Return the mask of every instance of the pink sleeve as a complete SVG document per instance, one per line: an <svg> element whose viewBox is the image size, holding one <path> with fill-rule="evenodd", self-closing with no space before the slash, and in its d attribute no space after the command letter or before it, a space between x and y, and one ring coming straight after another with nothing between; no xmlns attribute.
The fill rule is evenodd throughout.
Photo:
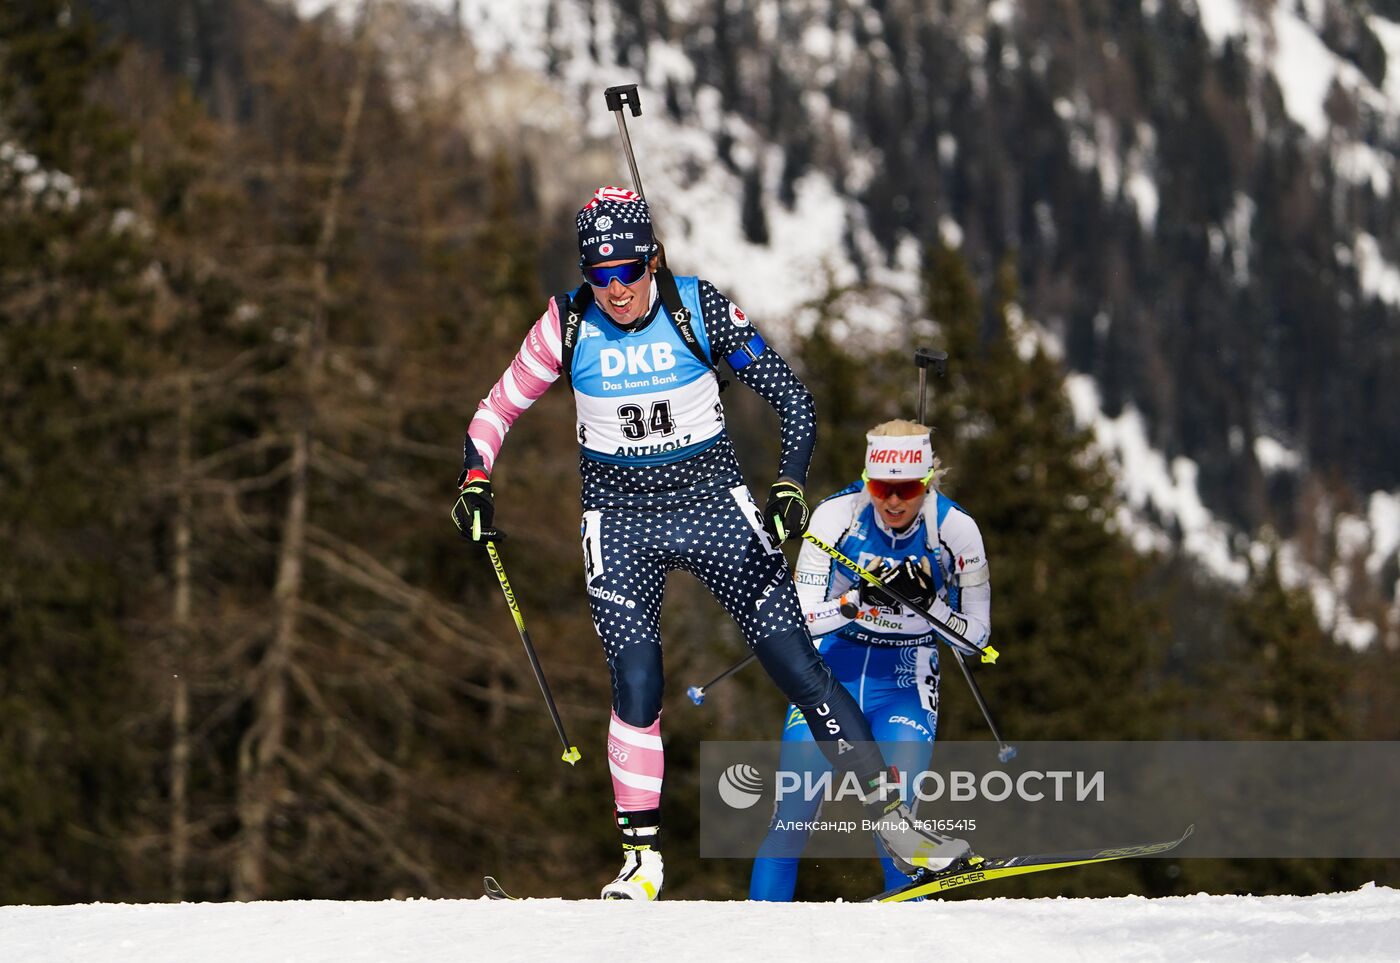
<svg viewBox="0 0 1400 963"><path fill-rule="evenodd" d="M490 473L506 434L517 417L547 390L561 374L561 348L560 321L555 302L552 298L547 309L530 329L520 349L508 368L479 405L467 433L484 461L485 472Z"/></svg>

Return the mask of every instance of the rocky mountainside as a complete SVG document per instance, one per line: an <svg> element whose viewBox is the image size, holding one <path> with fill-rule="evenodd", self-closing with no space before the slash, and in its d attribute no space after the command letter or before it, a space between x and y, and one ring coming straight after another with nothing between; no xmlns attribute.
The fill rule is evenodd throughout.
<svg viewBox="0 0 1400 963"><path fill-rule="evenodd" d="M550 286L568 283L568 214L597 182L628 180L601 90L615 83L639 82L646 112L630 124L644 181L676 264L712 277L773 329L803 330L821 319L844 337L926 341L934 330L919 291L922 252L938 241L961 247L987 289L1006 258L1015 263L1032 326L1092 388L1085 418L1134 423L1166 473L1167 496L1139 483L1134 516L1170 538L1190 534L1184 496L1220 524L1220 551L1241 555L1238 533L1280 530L1315 573L1355 561L1392 601L1394 539L1382 532L1400 476L1400 296L1400 5L1394 0L1088 0L1084 2L849 0L526 0L519 2L295 0L300 15L339 17L349 29L364 10L400 69L430 75L455 99L481 150L512 152L530 168L542 211L561 225ZM94 7L144 25L212 96L226 95L231 65L218 63L217 38L238 24L222 4L182 4L180 17L159 17L154 5L94 0ZM1342 538L1348 517L1362 523L1364 536Z"/></svg>

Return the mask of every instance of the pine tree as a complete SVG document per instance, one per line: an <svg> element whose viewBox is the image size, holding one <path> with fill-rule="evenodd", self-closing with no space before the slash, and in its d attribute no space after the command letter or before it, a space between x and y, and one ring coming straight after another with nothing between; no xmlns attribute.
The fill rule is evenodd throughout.
<svg viewBox="0 0 1400 963"><path fill-rule="evenodd" d="M1285 587L1280 574L1277 549L1252 571L1250 581L1232 602L1227 613L1228 634L1225 650L1214 662L1216 684L1205 694L1215 725L1206 737L1274 741L1335 741L1355 738L1359 658L1329 638L1320 625L1306 589ZM1303 894L1357 886L1375 878L1379 866L1372 861L1307 859L1206 861L1188 866L1183 883L1192 890L1206 884L1213 891L1261 894Z"/></svg>
<svg viewBox="0 0 1400 963"><path fill-rule="evenodd" d="M957 253L943 247L933 253L929 282L930 310L943 332L949 356L949 386L938 394L933 417L936 447L950 471L943 487L979 522L993 572L993 638L1004 659L979 677L1009 739L1134 739L1154 735L1151 693L1159 648L1160 617L1143 595L1144 566L1114 527L1115 500L1111 473L1089 448L1089 435L1076 426L1063 387L1063 375L1020 316L1010 263L999 272L994 326L983 337L981 304L971 276ZM980 718L967 700L948 699L948 732L980 736Z"/></svg>
<svg viewBox="0 0 1400 963"><path fill-rule="evenodd" d="M111 57L88 20L58 0L37 0L0 9L0 357L0 535L5 545L0 572L0 777L0 897L7 902L66 902L105 893L150 894L152 881L132 857L129 830L152 800L143 770L148 758L127 736L127 723L142 707L138 655L126 630L150 567L115 564L143 534L139 496L120 469L139 449L146 419L112 417L113 386L150 369L145 340L149 292L141 277L150 255L141 238L121 229L120 207L105 194L121 176L104 149L129 142L127 131L93 103L91 86Z"/></svg>
<svg viewBox="0 0 1400 963"><path fill-rule="evenodd" d="M1230 613L1231 637L1236 657L1227 664L1228 675L1221 694L1230 706L1231 736L1240 739L1343 740L1356 737L1355 721L1349 711L1356 701L1349 696L1354 657L1326 635L1319 625L1311 600L1303 588L1286 589L1280 577L1277 551L1258 567Z"/></svg>
<svg viewBox="0 0 1400 963"><path fill-rule="evenodd" d="M10 32L0 39L4 160L16 156L9 134L21 121L37 143L46 125L75 131L52 139L52 196L41 199L0 165L4 427L9 441L0 455L0 524L13 547L0 574L0 623L6 631L0 701L20 726L0 735L0 829L6 849L0 891L27 901L276 895L366 896L459 892L511 846L540 845L559 806L503 830L495 818L517 793L559 803L567 793L551 771L511 780L520 756L559 763L532 679L489 571L452 536L445 516L471 397L490 385L482 357L513 352L531 314L507 335L500 320L544 303L531 285L537 249L525 191L505 176L493 183L438 113L402 117L373 58L347 50L332 21L294 28L261 3L241 6L244 115L219 123L134 47L123 60L84 54L106 108L49 120L31 104L74 105L41 89L72 78L35 53L54 39ZM573 573L553 560L573 554L577 515L558 494L559 479L571 473L572 431L558 415L535 420L517 503L546 538L511 575L536 586L532 627L568 656L593 633ZM580 704L600 705L606 673L577 674ZM131 146L98 163L79 148L118 137ZM92 35L79 18L58 50Z"/></svg>

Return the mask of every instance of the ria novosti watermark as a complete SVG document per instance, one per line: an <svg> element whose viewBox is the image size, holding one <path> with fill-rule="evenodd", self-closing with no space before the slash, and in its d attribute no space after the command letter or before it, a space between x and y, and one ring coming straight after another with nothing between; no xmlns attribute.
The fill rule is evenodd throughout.
<svg viewBox="0 0 1400 963"><path fill-rule="evenodd" d="M1191 856L1233 858L1400 858L1400 825L1393 817L1394 799L1400 798L1400 742L1208 742L1020 743L1021 755L1003 765L989 742L883 743L882 754L896 768L885 784L909 803L922 827L967 839L978 852L991 855L1111 847L1170 837L1195 823ZM833 771L815 743L703 743L700 749L701 856L751 858L766 840L786 835L787 855L868 857L872 852L872 816L861 803L862 788L856 775Z"/></svg>
<svg viewBox="0 0 1400 963"><path fill-rule="evenodd" d="M918 772L896 771L881 774L876 786L886 799L892 791L903 799L926 803L942 801L969 802L981 799L998 803L1014 797L1026 803L1045 800L1085 802L1105 800L1105 771L1023 771L1014 776L1002 771L979 772L922 770ZM789 799L821 805L863 800L866 792L856 774L780 769L773 775L775 814L769 829L779 832L872 833L879 821L869 817L838 819L782 817L782 804ZM722 771L715 786L722 802L736 810L750 809L764 796L764 774L749 764L735 764ZM912 822L922 830L943 834L976 832L977 818L915 818Z"/></svg>
<svg viewBox="0 0 1400 963"><path fill-rule="evenodd" d="M1000 802L1015 798L1024 802L1056 801L1101 802L1105 800L1106 772L1101 769L1090 772L1063 770L1045 771L1027 770L1014 774L999 770L979 772L964 770L941 772L937 770L899 771L880 774L878 786L884 796L893 791L906 801L931 802L969 802L980 800ZM775 775L775 801L780 804L789 797L825 803L862 799L865 793L856 774L849 772L839 776L829 769L825 771L779 769ZM758 770L749 767L751 784Z"/></svg>

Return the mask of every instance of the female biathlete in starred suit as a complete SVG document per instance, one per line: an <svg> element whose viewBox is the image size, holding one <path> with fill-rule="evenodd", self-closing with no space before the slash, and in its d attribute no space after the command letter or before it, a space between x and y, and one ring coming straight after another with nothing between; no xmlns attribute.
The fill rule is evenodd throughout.
<svg viewBox="0 0 1400 963"><path fill-rule="evenodd" d="M809 392L738 307L705 280L673 277L658 262L647 204L632 191L602 187L575 218L585 286L552 302L530 331L518 354L480 406L468 429L454 520L464 536L479 542L495 538L490 473L509 427L562 373L570 382L576 402L583 506L582 536L586 585L594 625L603 643L613 688L608 755L624 855L623 870L603 891L604 898L656 899L664 880L658 833L663 767L660 715L663 683L659 615L666 574L678 568L696 575L736 621L748 645L784 694L814 722L813 732L836 766L861 778L872 810L880 812L889 847L910 865L939 867L967 851L966 843L920 833L881 779L885 767L864 718L849 693L838 684L812 645L779 543L804 532L809 514L802 492L815 439L815 411ZM774 406L782 421L779 475L761 512L745 487L724 422L713 359L727 359L738 378Z"/></svg>
<svg viewBox="0 0 1400 963"><path fill-rule="evenodd" d="M990 641L990 574L980 531L972 518L937 489L943 471L932 451L928 428L908 421L893 421L877 426L867 436L866 468L861 479L822 502L812 515L810 531L979 646ZM939 669L937 639L932 625L813 546L804 543L795 576L802 607L824 661L861 708L889 761L904 773L924 771L929 762L937 725ZM800 791L783 795L751 873L750 899L787 902L794 896L799 858L822 800ZM801 707L792 705L784 723L781 771L809 770L813 761L801 746L811 741ZM888 889L909 881L905 871L878 848Z"/></svg>

